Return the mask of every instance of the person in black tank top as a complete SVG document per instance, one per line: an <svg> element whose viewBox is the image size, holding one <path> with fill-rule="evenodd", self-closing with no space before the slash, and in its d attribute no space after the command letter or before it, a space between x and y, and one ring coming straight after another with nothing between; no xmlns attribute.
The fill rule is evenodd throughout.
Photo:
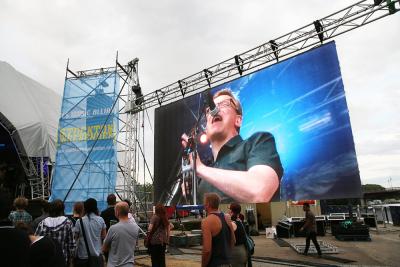
<svg viewBox="0 0 400 267"><path fill-rule="evenodd" d="M218 195L214 193L210 193L205 195L204 205L208 215L202 222L203 241L202 262L202 267L214 267L231 266L231 252L235 241L232 224L231 220L218 210L220 199Z"/></svg>
<svg viewBox="0 0 400 267"><path fill-rule="evenodd" d="M221 212L217 213L210 213L210 215L214 215L218 217L221 221L222 226L221 230L217 235L212 237L212 252L210 261L208 266L220 266L226 264L231 264L231 245L230 247L231 234L230 229L225 220L225 215Z"/></svg>

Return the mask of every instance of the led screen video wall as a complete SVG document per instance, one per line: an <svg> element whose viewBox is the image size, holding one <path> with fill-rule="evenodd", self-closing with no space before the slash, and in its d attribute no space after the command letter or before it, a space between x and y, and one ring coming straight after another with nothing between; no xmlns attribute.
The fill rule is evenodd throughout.
<svg viewBox="0 0 400 267"><path fill-rule="evenodd" d="M202 163L210 168L234 170L235 160L246 167L240 167L237 173L227 172L217 181L199 177L199 189L205 184L210 184L209 191L224 195L223 202L235 200L241 202L258 202L258 198L246 199L247 193L252 186L269 190L265 185L270 182L266 177L269 172L273 181L279 181L279 186L273 183L274 200L330 199L359 197L361 193L361 184L349 116L335 43L331 42L289 59L211 89L212 94L224 89L230 89L242 105L242 112L239 137L231 140L221 148L209 141L205 143L197 142L199 154ZM181 170L183 149L181 143L181 137L183 133L189 134L195 127L199 133L207 130L207 123L219 120L225 121L228 112L237 111L237 107L234 102L220 104L220 114L209 120L210 115L204 115L204 110L207 106L207 93L203 92L155 109L155 164L154 175L155 201L173 204L189 202L182 193L182 186L177 183L182 176ZM237 190L247 190L242 194L232 193L228 187L234 187L238 184L243 186ZM245 149L226 156L232 147L242 145ZM260 182L256 186L252 181L255 175L260 175ZM198 203L202 202L203 193L200 189L197 195ZM258 173L251 168L256 165L263 166ZM241 175L248 183L242 183L237 175ZM220 155L225 163L220 165ZM266 161L257 159L266 156ZM237 158L238 153L246 154ZM252 171L254 176L246 176ZM220 96L215 102L221 102ZM225 188L221 187L224 182Z"/></svg>

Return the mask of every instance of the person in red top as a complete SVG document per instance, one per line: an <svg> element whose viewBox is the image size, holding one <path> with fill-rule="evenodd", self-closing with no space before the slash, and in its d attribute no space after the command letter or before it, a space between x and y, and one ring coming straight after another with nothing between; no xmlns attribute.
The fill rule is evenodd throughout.
<svg viewBox="0 0 400 267"><path fill-rule="evenodd" d="M170 229L170 224L167 218L166 212L166 208L161 204L157 204L155 207L155 213L152 217L149 226L148 230L151 236L149 250L151 255L152 267L165 267L165 254L166 244L169 243Z"/></svg>

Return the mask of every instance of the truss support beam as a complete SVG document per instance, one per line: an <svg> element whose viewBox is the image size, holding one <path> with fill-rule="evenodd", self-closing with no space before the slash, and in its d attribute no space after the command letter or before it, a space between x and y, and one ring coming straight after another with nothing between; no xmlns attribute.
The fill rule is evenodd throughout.
<svg viewBox="0 0 400 267"><path fill-rule="evenodd" d="M366 25L370 23L395 13L399 10L399 0L387 0L383 1L363 0L323 18L314 21L309 24L247 51L208 68L192 75L147 94L143 96L143 100L138 107L138 111L168 103L182 97L188 96L223 83L272 64L277 60L281 60L295 55L308 49L319 45L324 41L330 40L339 35Z"/></svg>

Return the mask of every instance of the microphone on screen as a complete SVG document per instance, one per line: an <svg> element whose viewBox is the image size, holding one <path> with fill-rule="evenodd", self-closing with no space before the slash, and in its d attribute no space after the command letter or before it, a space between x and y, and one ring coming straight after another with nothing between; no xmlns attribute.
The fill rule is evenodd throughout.
<svg viewBox="0 0 400 267"><path fill-rule="evenodd" d="M219 113L219 109L215 104L213 98L213 97L209 91L206 92L206 97L207 105L209 109L209 114L213 117L214 117Z"/></svg>

